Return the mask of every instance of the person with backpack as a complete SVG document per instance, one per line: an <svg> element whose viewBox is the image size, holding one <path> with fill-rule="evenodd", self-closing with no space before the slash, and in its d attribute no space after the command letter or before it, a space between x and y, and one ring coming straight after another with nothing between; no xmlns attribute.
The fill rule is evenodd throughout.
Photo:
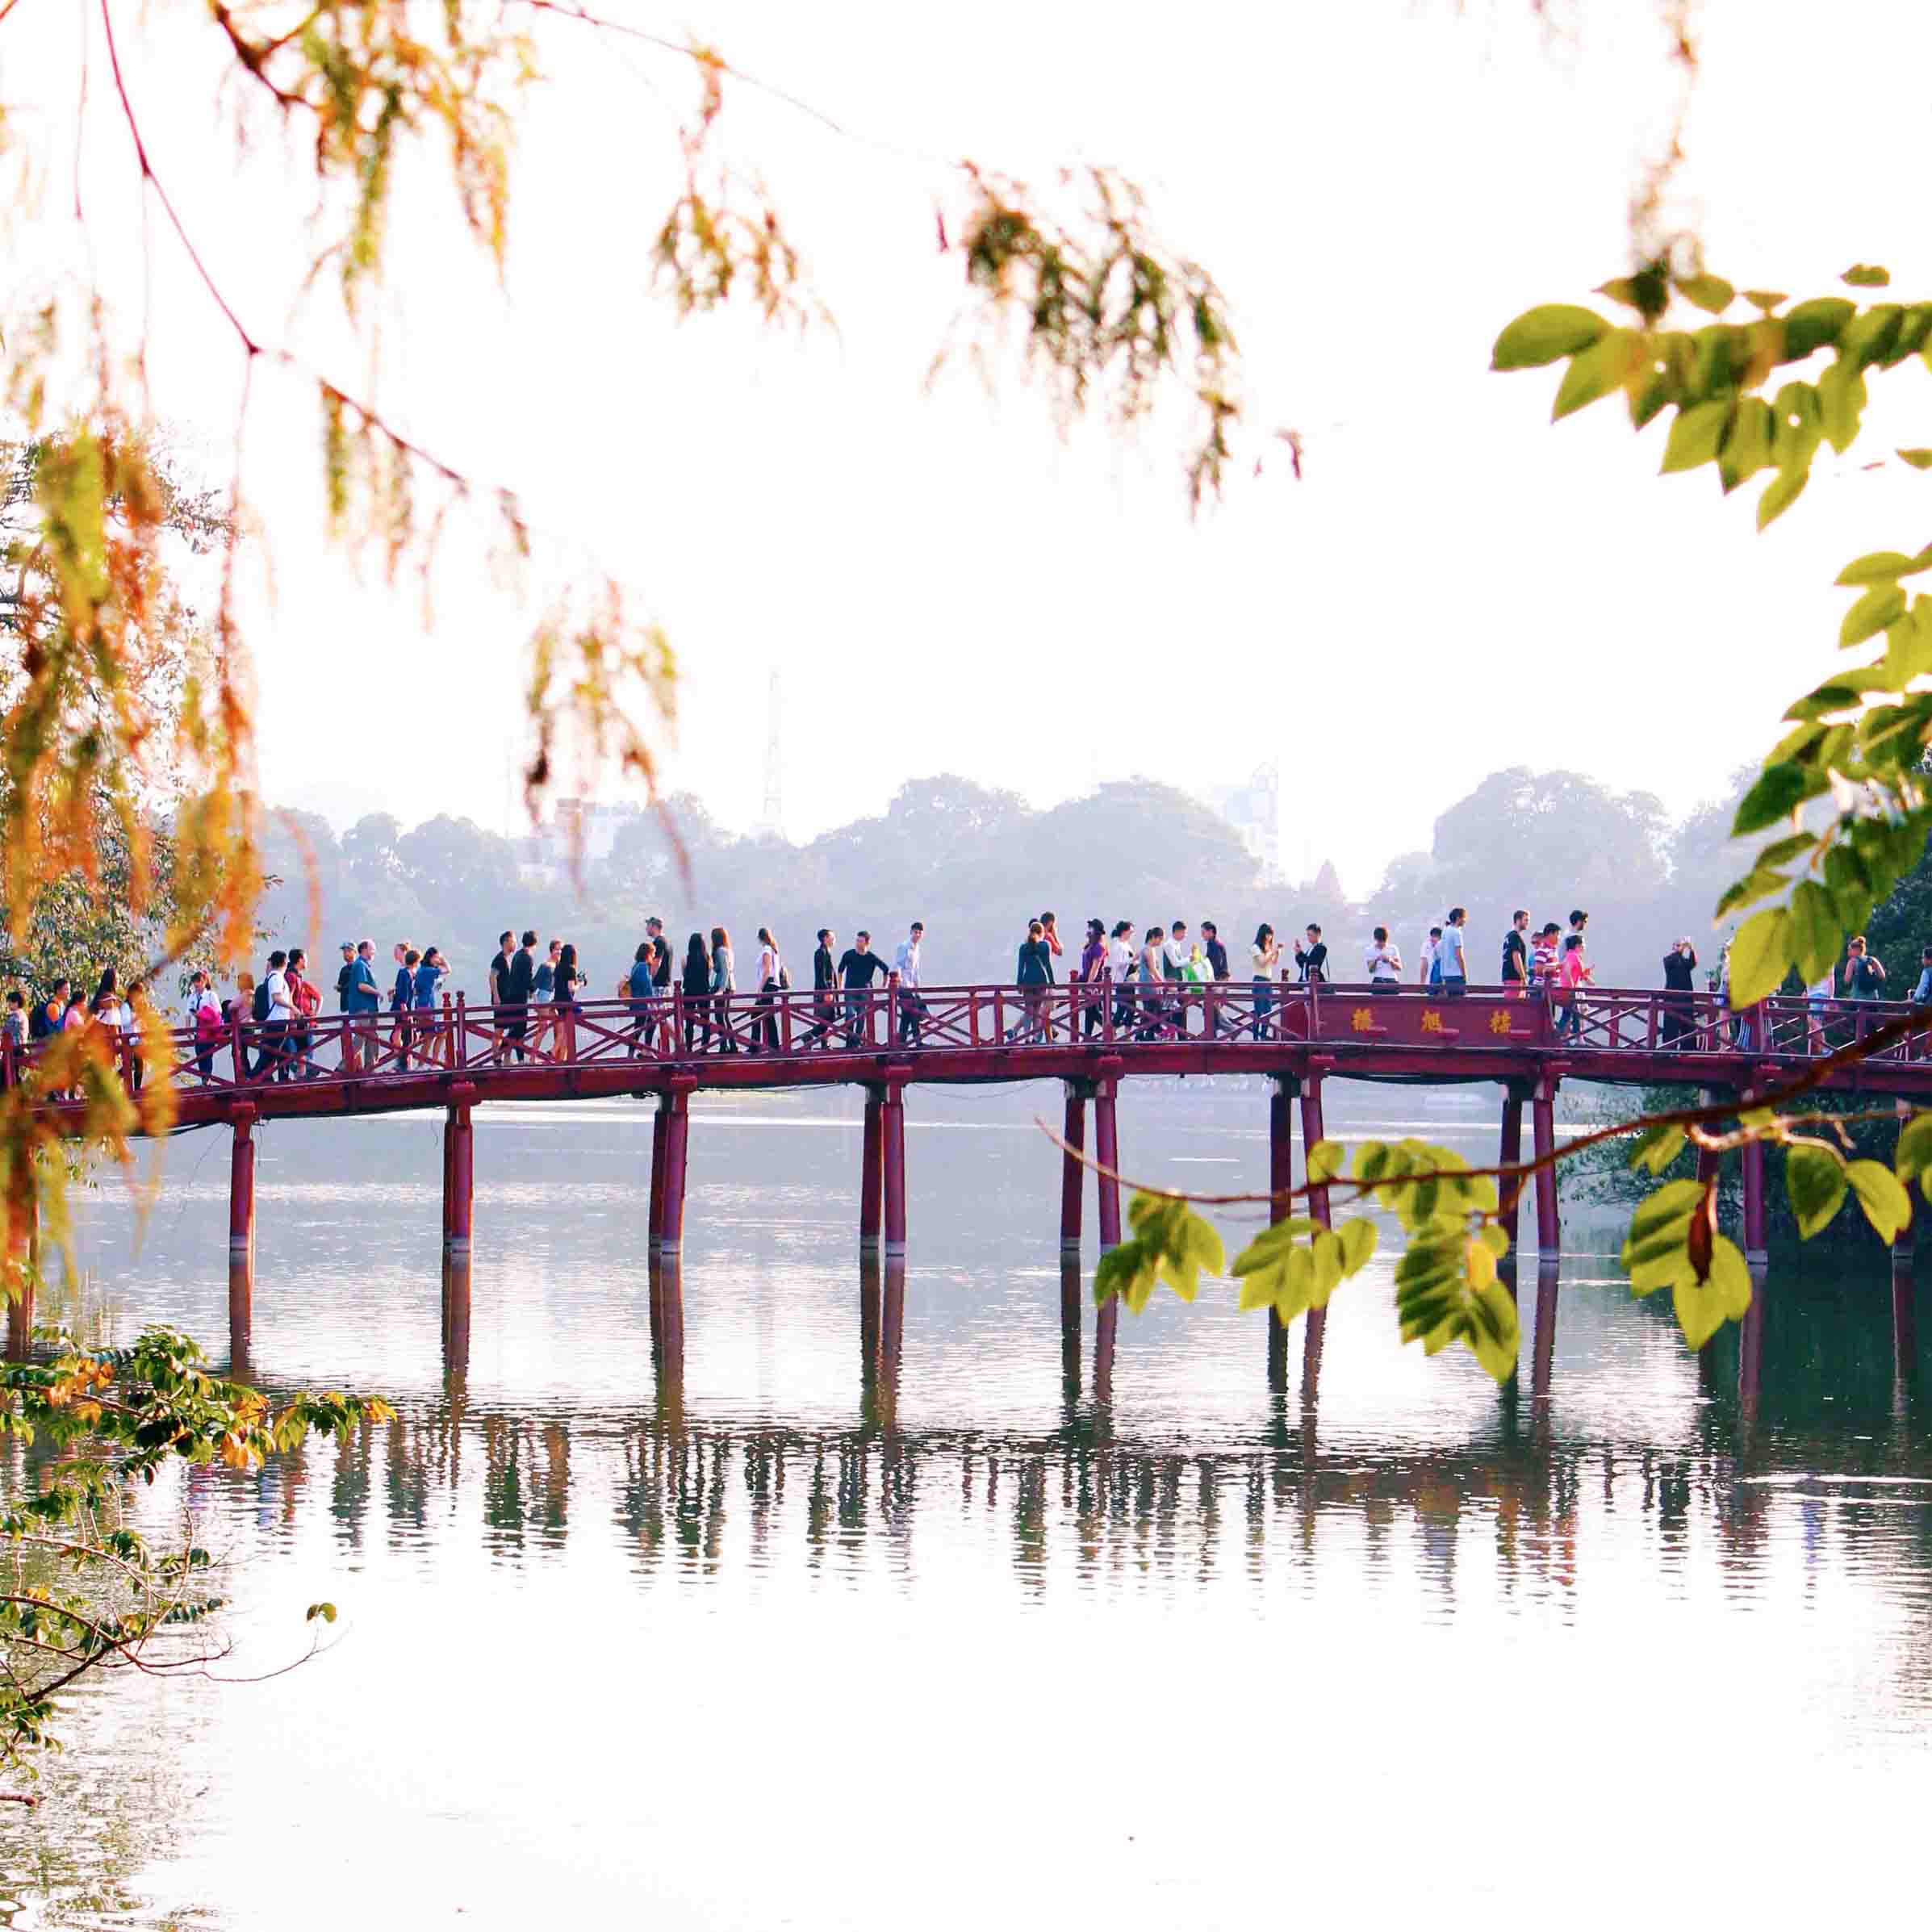
<svg viewBox="0 0 1932 1932"><path fill-rule="evenodd" d="M1865 938L1859 935L1849 940L1845 973L1846 997L1854 1002L1871 1002L1883 999L1886 972L1882 963L1869 952ZM1857 1037L1862 1039L1868 1028L1868 1023L1862 1014L1857 1025Z"/></svg>
<svg viewBox="0 0 1932 1932"><path fill-rule="evenodd" d="M394 1021L391 1044L398 1054L398 1068L406 1070L409 1064L409 1051L412 1030L412 1013L414 1004L414 969L421 956L406 942L397 942L391 951L396 969L390 997L390 1008Z"/></svg>
<svg viewBox="0 0 1932 1932"><path fill-rule="evenodd" d="M290 1079L319 1077L321 1070L315 1058L315 1020L321 1005L320 989L306 979L306 949L295 947L290 951L286 975L293 1017L288 1040Z"/></svg>
<svg viewBox="0 0 1932 1932"><path fill-rule="evenodd" d="M633 1018L631 1058L640 1057L644 1035L653 1018L656 949L654 941L648 938L637 946L633 964L619 991L621 997L627 997Z"/></svg>
<svg viewBox="0 0 1932 1932"><path fill-rule="evenodd" d="M287 979L288 953L278 948L268 955L267 972L256 990L253 1014L262 1023L262 1051L254 1071L257 1078L266 1074L273 1082L283 1082L293 1077L289 1060L290 1035L296 1013Z"/></svg>
<svg viewBox="0 0 1932 1932"><path fill-rule="evenodd" d="M194 1035L195 1064L199 1079L204 1085L212 1080L215 1053L225 1028L221 1005L215 996L206 970L197 969L191 977L186 1018Z"/></svg>
<svg viewBox="0 0 1932 1932"><path fill-rule="evenodd" d="M28 1016L28 1039L36 1043L44 1041L60 1030L69 999L69 981L64 975L51 984L47 997L35 1003Z"/></svg>

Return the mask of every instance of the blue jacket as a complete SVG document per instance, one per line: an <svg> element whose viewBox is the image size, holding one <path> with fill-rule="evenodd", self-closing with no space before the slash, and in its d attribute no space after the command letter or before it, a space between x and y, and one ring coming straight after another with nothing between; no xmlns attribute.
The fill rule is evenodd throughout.
<svg viewBox="0 0 1932 1932"><path fill-rule="evenodd" d="M351 982L348 991L346 1010L352 1013L373 1013L378 1010L380 1003L379 989L370 962L359 957L353 963Z"/></svg>

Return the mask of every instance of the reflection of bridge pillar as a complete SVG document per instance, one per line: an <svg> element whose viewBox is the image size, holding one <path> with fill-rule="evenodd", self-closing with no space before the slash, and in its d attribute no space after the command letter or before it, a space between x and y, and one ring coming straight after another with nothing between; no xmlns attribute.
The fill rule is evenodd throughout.
<svg viewBox="0 0 1932 1932"><path fill-rule="evenodd" d="M903 1256L889 1252L884 1258L880 1330L879 1414L882 1425L890 1427L894 1420L903 1338L905 1285L905 1264Z"/></svg>
<svg viewBox="0 0 1932 1932"><path fill-rule="evenodd" d="M879 1356L881 1315L881 1277L880 1260L876 1255L863 1254L860 1260L859 1307L863 1380L868 1390L876 1375Z"/></svg>
<svg viewBox="0 0 1932 1932"><path fill-rule="evenodd" d="M859 1214L859 1234L861 1251L878 1248L880 1240L884 1149L884 1089L875 1086L866 1087L864 1101Z"/></svg>
<svg viewBox="0 0 1932 1932"><path fill-rule="evenodd" d="M1553 1159L1556 1146L1554 1119L1554 1100L1558 1082L1551 1077L1537 1081L1532 1095L1533 1152L1539 1163L1535 1176L1538 1250L1541 1260L1554 1260L1560 1253L1561 1237L1557 1173Z"/></svg>
<svg viewBox="0 0 1932 1932"><path fill-rule="evenodd" d="M1520 1165L1522 1114L1525 1089L1521 1083L1512 1081L1505 1085L1500 1130L1499 1164L1507 1168ZM1500 1224L1509 1241L1512 1253L1519 1244L1520 1183L1512 1186L1505 1180L1499 1187Z"/></svg>
<svg viewBox="0 0 1932 1932"><path fill-rule="evenodd" d="M1765 1187L1764 1146L1760 1140L1746 1140L1742 1150L1743 1169L1743 1244L1746 1262L1760 1266L1767 1261L1767 1240Z"/></svg>
<svg viewBox="0 0 1932 1932"><path fill-rule="evenodd" d="M34 1177L30 1163L10 1205L6 1261L8 1264L6 1359L15 1362L26 1361L30 1354L35 1313L35 1281L38 1225L38 1200Z"/></svg>
<svg viewBox="0 0 1932 1932"><path fill-rule="evenodd" d="M467 1252L471 1243L473 1215L474 1139L471 1106L475 1089L469 1083L458 1083L447 1110L445 1131L445 1154L444 1178L443 1232L445 1249L453 1253Z"/></svg>
<svg viewBox="0 0 1932 1932"><path fill-rule="evenodd" d="M1097 1177L1099 1247L1103 1254L1119 1246L1121 1240L1120 1199L1116 1106L1118 1081L1110 1076L1096 1081L1094 1086L1095 1159L1100 1170ZM1110 1398L1111 1376L1118 1330L1119 1301L1118 1295L1110 1297L1098 1313L1094 1356L1094 1386L1096 1397L1102 1401Z"/></svg>
<svg viewBox="0 0 1932 1932"><path fill-rule="evenodd" d="M1078 1251L1064 1248L1060 1258L1060 1325L1063 1382L1068 1404L1077 1403L1080 1387L1082 1328L1082 1270Z"/></svg>
<svg viewBox="0 0 1932 1932"><path fill-rule="evenodd" d="M888 1085L881 1114L883 1199L882 1208L884 1249L887 1256L904 1254L906 1244L904 1085L896 1081Z"/></svg>
<svg viewBox="0 0 1932 1932"><path fill-rule="evenodd" d="M257 1114L253 1105L237 1105L231 1116L233 1135L232 1148L229 1250L253 1255L254 1246L255 1144L252 1136Z"/></svg>
<svg viewBox="0 0 1932 1932"><path fill-rule="evenodd" d="M1086 1089L1085 1083L1077 1081L1066 1081L1063 1138L1067 1144L1063 1152L1060 1227L1061 1247L1077 1249L1081 1244L1085 1169L1083 1156L1085 1142Z"/></svg>
<svg viewBox="0 0 1932 1932"><path fill-rule="evenodd" d="M1292 1150L1292 1102L1300 1083L1294 1076L1278 1076L1271 1084L1269 1106L1269 1189L1273 1198L1269 1208L1271 1225L1291 1216L1293 1203L1288 1198L1293 1186ZM1284 1390L1286 1386L1288 1328L1278 1310L1272 1307L1267 1311L1267 1373L1269 1388Z"/></svg>
<svg viewBox="0 0 1932 1932"><path fill-rule="evenodd" d="M1325 1330L1326 1308L1311 1309L1304 1318L1304 1343L1302 1389L1304 1400L1312 1399L1317 1390ZM1321 1077L1311 1076L1303 1085L1300 1099L1303 1143L1304 1176L1309 1152L1324 1138ZM1307 1214L1324 1228L1331 1226L1330 1195L1326 1186L1310 1189L1307 1202Z"/></svg>
<svg viewBox="0 0 1932 1932"><path fill-rule="evenodd" d="M1913 1267L1919 1220L1925 1205L1923 1194L1916 1180L1906 1183L1905 1190L1912 1211L1910 1221L1895 1237L1891 1251L1894 1270L1909 1274Z"/></svg>
<svg viewBox="0 0 1932 1932"><path fill-rule="evenodd" d="M441 1292L441 1328L445 1375L461 1375L466 1372L470 1349L471 1298L471 1260L467 1248L450 1248L443 1260Z"/></svg>
<svg viewBox="0 0 1932 1932"><path fill-rule="evenodd" d="M669 1095L659 1094L653 1118L648 1230L649 1244L654 1249L662 1244Z"/></svg>
<svg viewBox="0 0 1932 1932"><path fill-rule="evenodd" d="M674 1430L682 1426L684 1357L684 1336L681 1285L681 1258L676 1248L667 1248L647 1257L649 1289L657 1311L658 1349L656 1354L659 1416L667 1429Z"/></svg>
<svg viewBox="0 0 1932 1932"><path fill-rule="evenodd" d="M689 1119L689 1089L675 1088L666 1097L668 1114L666 1126L660 1248L667 1256L675 1255L681 1250L685 1193Z"/></svg>

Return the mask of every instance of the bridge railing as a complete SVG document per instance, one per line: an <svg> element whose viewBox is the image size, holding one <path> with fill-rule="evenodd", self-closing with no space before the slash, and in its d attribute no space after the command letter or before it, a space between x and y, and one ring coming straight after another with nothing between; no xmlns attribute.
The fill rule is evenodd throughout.
<svg viewBox="0 0 1932 1932"><path fill-rule="evenodd" d="M1586 1060L1595 1054L1645 1052L1798 1060L1834 1051L1905 1014L1922 1010L1926 1022L1873 1056L1885 1063L1932 1060L1932 1010L1905 1004L1776 997L1738 1012L1712 993L1587 987L1564 994L1480 985L1450 997L1440 987L1227 981L1205 983L1064 982L1039 988L999 984L933 988L797 989L687 997L683 993L524 1007L472 1006L460 993L430 1009L322 1015L279 1026L237 1017L215 1035L182 1027L169 1035L165 1056L137 1067L143 1045L125 1036L115 1046L123 1074L211 1091L292 1081L385 1081L429 1071L473 1072L506 1066L684 1063L725 1056L916 1052L922 1056L1077 1043L1125 1052L1173 1044L1346 1044L1446 1051L1545 1049ZM0 1047L0 1079L18 1078L23 1050Z"/></svg>

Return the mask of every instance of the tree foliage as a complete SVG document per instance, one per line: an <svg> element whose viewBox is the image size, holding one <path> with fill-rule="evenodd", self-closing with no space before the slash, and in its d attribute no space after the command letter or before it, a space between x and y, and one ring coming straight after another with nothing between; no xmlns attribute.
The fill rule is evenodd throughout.
<svg viewBox="0 0 1932 1932"><path fill-rule="evenodd" d="M211 1376L194 1342L171 1329L151 1328L123 1350L84 1349L64 1333L51 1334L48 1360L0 1366L0 1434L32 1455L39 1480L0 1506L6 1569L0 1579L0 1767L30 1773L35 1753L59 1742L53 1728L63 1694L83 1677L107 1670L203 1671L220 1652L215 1641L194 1634L222 1607L209 1552L187 1538L156 1539L140 1526L138 1498L174 1467L218 1462L245 1471L320 1433L345 1441L354 1429L393 1419L387 1402L330 1391L298 1394L277 1408L255 1390ZM334 1606L319 1603L307 1612L311 1623L334 1621Z"/></svg>

